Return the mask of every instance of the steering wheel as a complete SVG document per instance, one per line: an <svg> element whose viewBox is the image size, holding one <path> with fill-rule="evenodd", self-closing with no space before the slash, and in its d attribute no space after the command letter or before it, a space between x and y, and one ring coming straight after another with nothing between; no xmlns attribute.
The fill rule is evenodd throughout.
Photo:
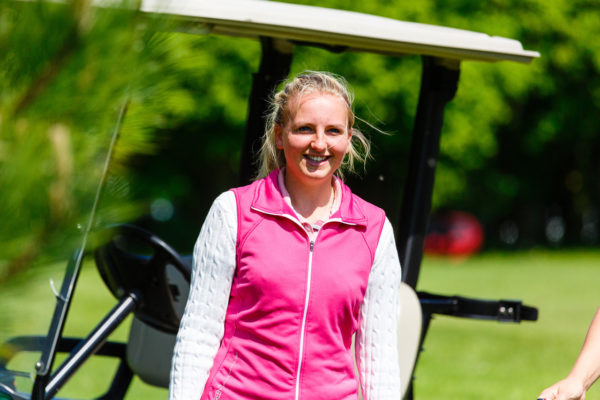
<svg viewBox="0 0 600 400"><path fill-rule="evenodd" d="M137 301L137 306L134 313L138 319L159 330L170 333L176 333L178 329L180 320L175 304L180 293L176 285L170 283L168 275L172 273L173 268L181 274L189 285L191 274L190 268L173 248L157 236L139 227L133 225L123 224L107 228L100 234L108 234L109 240L103 245L97 248L94 254L97 268L103 280L113 295L118 299L133 295Z"/></svg>

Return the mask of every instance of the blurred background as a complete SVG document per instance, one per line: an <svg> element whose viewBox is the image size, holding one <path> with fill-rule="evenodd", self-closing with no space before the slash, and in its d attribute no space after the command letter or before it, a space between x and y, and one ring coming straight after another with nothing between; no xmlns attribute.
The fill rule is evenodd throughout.
<svg viewBox="0 0 600 400"><path fill-rule="evenodd" d="M190 253L208 208L218 193L238 184L238 169L252 75L258 68L260 49L258 41L168 32L169 21L142 17L135 9L93 9L87 0L74 0L69 7L35 1L26 3L0 0L0 251L0 289L5 293L22 293L18 289L34 270L62 262L81 242L114 131L120 133L98 210L97 225L129 221L145 226L184 253ZM467 0L397 2L378 0L323 0L296 2L368 13L402 20L460 28L520 40L526 49L539 51L542 57L531 64L463 62L457 95L446 110L434 191L433 212L427 246L429 254L480 254L476 257L520 254L530 261L530 254L582 254L594 274L600 237L600 138L598 120L600 113L600 3L596 0L498 0L478 2ZM374 142L374 157L362 174L346 179L355 192L385 209L393 223L398 220L420 80L420 58L413 56L399 58L357 53L334 54L315 48L297 47L291 74L308 69L330 71L345 76L355 91L357 116L391 135L382 135L363 122L358 125ZM15 326L13 308L0 311L0 337ZM453 232L469 230L472 240L464 247L451 247ZM581 317L574 343L580 343L591 316L588 309ZM444 272L439 259L426 259L424 270ZM424 279L436 288L436 278L425 272ZM540 266L531 279L544 274ZM524 297L529 288L513 295ZM559 255L559 265L568 263Z"/></svg>
<svg viewBox="0 0 600 400"><path fill-rule="evenodd" d="M75 0L72 10L37 2L25 6L2 0L0 22L0 163L1 263L17 270L44 254L64 255L65 240L77 234L77 225L85 224L120 108L128 105L103 201L101 222L136 220L155 230L183 251L189 251L213 197L236 184L252 73L257 70L261 50L257 41L213 36L159 33L165 21L143 19L138 14L90 9L87 1ZM331 0L305 3L375 14L397 19L467 29L520 40L526 49L538 50L543 56L531 64L463 62L458 92L446 111L434 192L434 230L445 229L444 216L448 211L464 211L481 223L484 249L587 247L599 244L600 142L597 121L600 105L600 45L597 1L494 1L400 2ZM346 77L355 90L357 115L391 135L385 136L359 123L374 142L374 158L361 175L348 178L355 191L387 210L391 220L397 222L420 78L420 58L412 56L398 58L366 54L334 54L314 48L297 47L291 73L308 69L333 71Z"/></svg>

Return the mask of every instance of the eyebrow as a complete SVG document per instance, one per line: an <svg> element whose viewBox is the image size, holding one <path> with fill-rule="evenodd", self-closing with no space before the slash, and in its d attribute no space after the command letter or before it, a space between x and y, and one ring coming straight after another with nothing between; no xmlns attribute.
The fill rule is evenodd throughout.
<svg viewBox="0 0 600 400"><path fill-rule="evenodd" d="M314 126L315 124L311 122L305 121L300 121L297 123L292 122L292 127L296 128L304 126ZM343 129L347 127L347 124L343 123L338 124L334 123L335 124L330 124L324 125L328 128L333 127L339 128L341 127Z"/></svg>

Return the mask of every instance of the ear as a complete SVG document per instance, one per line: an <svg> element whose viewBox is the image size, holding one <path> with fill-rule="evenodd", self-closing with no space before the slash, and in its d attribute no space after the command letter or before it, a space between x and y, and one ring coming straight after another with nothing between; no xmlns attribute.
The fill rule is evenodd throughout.
<svg viewBox="0 0 600 400"><path fill-rule="evenodd" d="M352 145L351 144L353 129L354 128L350 128L348 132L348 136L347 145L345 153L348 154L350 151Z"/></svg>
<svg viewBox="0 0 600 400"><path fill-rule="evenodd" d="M283 128L278 124L274 124L275 141L277 149L283 149Z"/></svg>

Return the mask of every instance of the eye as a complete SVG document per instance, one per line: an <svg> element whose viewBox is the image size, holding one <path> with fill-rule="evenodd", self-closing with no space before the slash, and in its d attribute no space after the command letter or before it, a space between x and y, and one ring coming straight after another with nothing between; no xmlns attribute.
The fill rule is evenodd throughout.
<svg viewBox="0 0 600 400"><path fill-rule="evenodd" d="M313 131L313 130L310 126L304 125L306 126L301 126L296 129L297 132L304 133L309 133Z"/></svg>
<svg viewBox="0 0 600 400"><path fill-rule="evenodd" d="M339 135L343 133L343 130L339 128L333 127L332 127L327 130L327 132L330 134L335 135Z"/></svg>

